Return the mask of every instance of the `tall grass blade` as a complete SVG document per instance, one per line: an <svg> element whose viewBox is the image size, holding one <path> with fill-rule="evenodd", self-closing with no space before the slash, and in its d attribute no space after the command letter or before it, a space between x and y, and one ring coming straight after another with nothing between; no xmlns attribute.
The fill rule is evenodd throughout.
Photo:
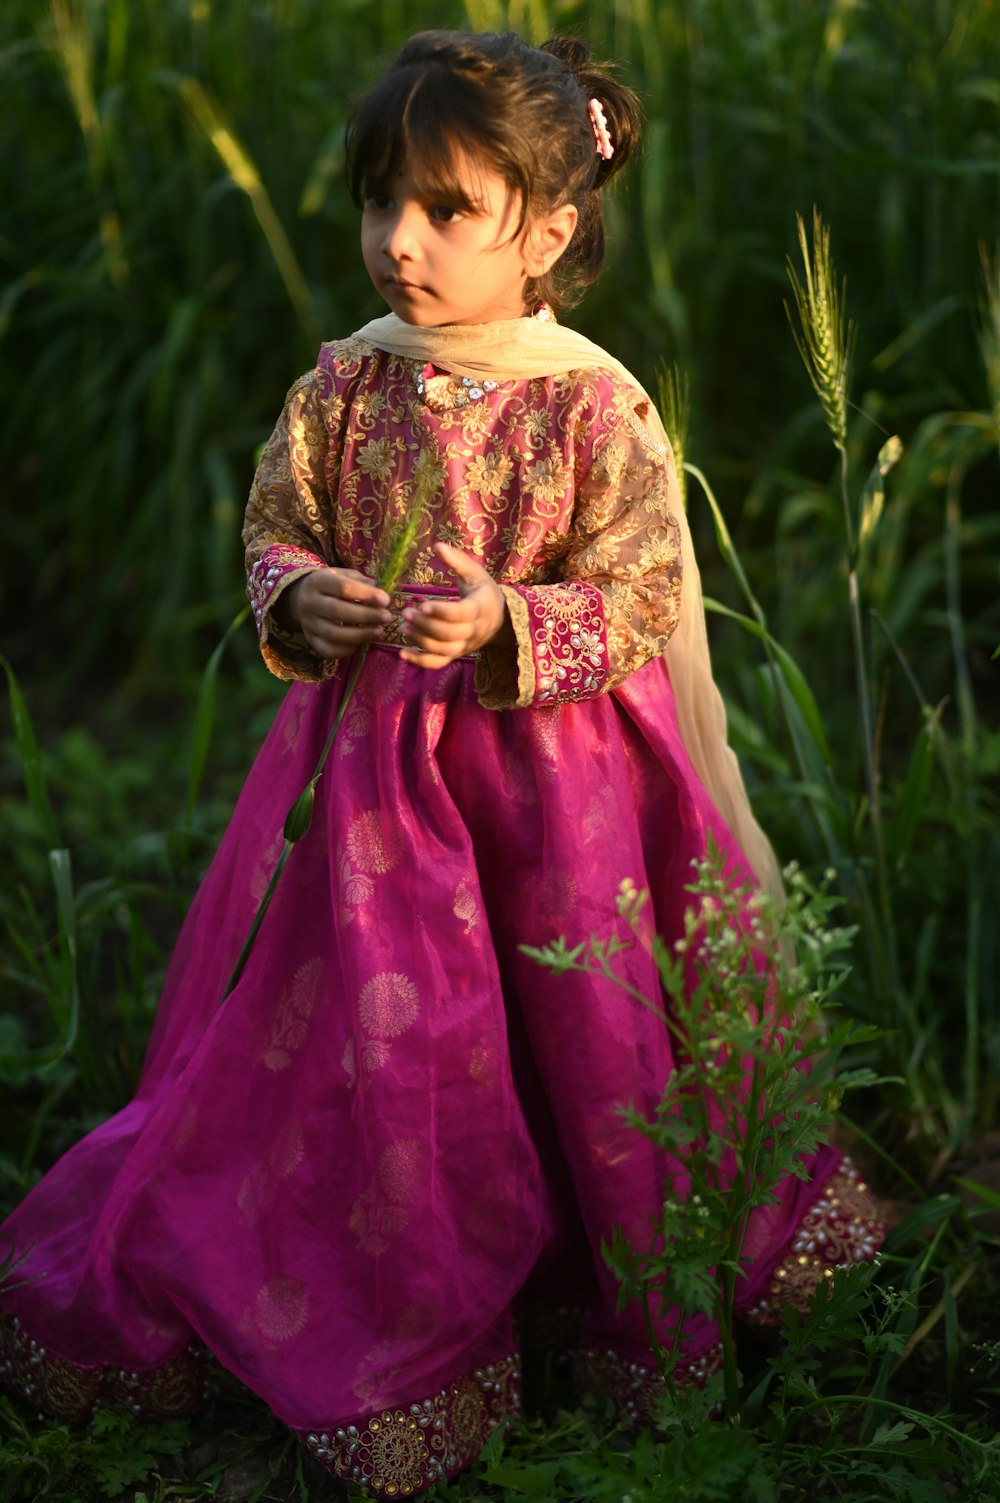
<svg viewBox="0 0 1000 1503"><path fill-rule="evenodd" d="M51 850L61 848L62 842L49 799L39 746L25 700L12 667L5 658L0 658L6 675L16 742L29 802L37 820L47 848Z"/></svg>
<svg viewBox="0 0 1000 1503"><path fill-rule="evenodd" d="M870 472L860 496L858 529L859 549L861 553L871 544L883 513L885 502L885 477L903 455L903 445L898 436L893 436L884 443Z"/></svg>
<svg viewBox="0 0 1000 1503"><path fill-rule="evenodd" d="M697 479L707 499L712 515L718 548L723 560L735 577L757 624L764 629L763 638L769 645L772 640L766 630L766 619L764 611L752 589L750 583L730 534L721 508L707 479L701 469L690 463L686 463L683 468Z"/></svg>
<svg viewBox="0 0 1000 1503"><path fill-rule="evenodd" d="M690 380L688 374L676 365L661 368L658 378L659 408L665 430L672 446L682 499L686 507L687 493L687 469L685 461L690 424ZM702 476L701 483L706 485Z"/></svg>
<svg viewBox="0 0 1000 1503"><path fill-rule="evenodd" d="M905 867L924 809L933 764L935 744L940 731L940 722L943 705L931 712L918 733L909 761L890 828L890 857L895 870L900 871Z"/></svg>
<svg viewBox="0 0 1000 1503"><path fill-rule="evenodd" d="M787 651L760 622L734 610L710 598L706 598L704 603L707 610L735 621L747 631L765 643L773 655L783 681L799 711L822 761L829 765L831 758L824 726L817 702L801 670Z"/></svg>
<svg viewBox="0 0 1000 1503"><path fill-rule="evenodd" d="M194 807L200 790L211 742L217 698L217 684L219 668L228 644L249 615L249 607L244 607L235 616L208 660L200 681L195 712L185 804L185 825L189 830L193 822Z"/></svg>
<svg viewBox="0 0 1000 1503"><path fill-rule="evenodd" d="M1000 446L1000 248L992 256L983 243L980 247L983 279L983 301L980 343L985 371L996 443Z"/></svg>
<svg viewBox="0 0 1000 1503"><path fill-rule="evenodd" d="M196 78L186 77L179 82L180 93L191 114L217 153L231 180L247 197L268 245L290 300L303 328L314 342L319 343L321 327L316 307L295 253L261 178L259 170L226 118L221 108Z"/></svg>

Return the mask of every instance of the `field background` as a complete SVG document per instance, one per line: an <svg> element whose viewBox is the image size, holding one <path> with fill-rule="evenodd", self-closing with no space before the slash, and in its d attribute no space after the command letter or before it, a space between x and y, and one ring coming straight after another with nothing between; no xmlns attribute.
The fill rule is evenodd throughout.
<svg viewBox="0 0 1000 1503"><path fill-rule="evenodd" d="M3 214L0 224L0 489L5 527L0 629L13 692L0 723L0 1081L0 1203L10 1206L77 1135L129 1099L171 941L282 690L264 674L246 621L215 651L243 603L239 526L256 456L293 379L311 365L320 338L344 335L381 310L357 253L357 216L343 189L341 146L346 109L412 29L430 25L584 33L643 95L645 149L608 205L611 247L605 276L567 320L623 359L653 391L666 369L682 372L691 394L684 455L712 487L728 538L694 476L687 501L703 571L717 671L749 784L782 858L833 872L858 940L844 998L852 1017L887 1029L870 1062L892 1080L853 1105L857 1144L887 1192L913 1206L937 1196L930 1257L911 1267L914 1391L996 1429L1000 1337L995 1310L1000 1008L997 955L1000 577L1000 8L995 0L616 0L604 7L546 0L326 0L7 0L0 18ZM835 451L786 319L789 257L802 274L795 215L810 219L820 209L857 333L844 459ZM27 1429L17 1497L67 1497L76 1442ZM904 446L882 489L865 483L891 435ZM295 1472L280 1453L275 1488Z"/></svg>

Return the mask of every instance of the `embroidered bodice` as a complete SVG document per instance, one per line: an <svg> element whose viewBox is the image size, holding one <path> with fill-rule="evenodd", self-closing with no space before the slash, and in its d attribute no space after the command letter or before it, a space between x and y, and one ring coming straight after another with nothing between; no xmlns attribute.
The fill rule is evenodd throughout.
<svg viewBox="0 0 1000 1503"><path fill-rule="evenodd" d="M312 654L304 640L283 631L272 610L281 592L308 570L329 563L375 575L384 533L404 516L419 486L431 493L409 578L414 585L453 585L430 549L439 538L475 555L502 586L517 641L517 653L488 647L478 654L475 687L484 706L496 708L584 699L605 692L663 649L677 622L681 583L677 484L671 455L644 427L648 398L613 372L593 368L545 378L480 381L439 372L417 361L387 354L357 336L323 345L316 367L294 384L260 462L249 499L244 530L249 593L266 662L280 676L317 681L337 668Z"/></svg>

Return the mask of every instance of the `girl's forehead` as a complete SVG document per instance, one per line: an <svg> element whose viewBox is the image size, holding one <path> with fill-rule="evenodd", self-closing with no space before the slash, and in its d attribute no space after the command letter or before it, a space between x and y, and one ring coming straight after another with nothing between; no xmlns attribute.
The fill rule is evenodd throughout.
<svg viewBox="0 0 1000 1503"><path fill-rule="evenodd" d="M432 163L418 156L399 155L398 160L389 163L380 181L385 185L408 186L426 199L447 198L460 201L465 206L487 212L504 206L515 192L496 168L486 158L457 145Z"/></svg>

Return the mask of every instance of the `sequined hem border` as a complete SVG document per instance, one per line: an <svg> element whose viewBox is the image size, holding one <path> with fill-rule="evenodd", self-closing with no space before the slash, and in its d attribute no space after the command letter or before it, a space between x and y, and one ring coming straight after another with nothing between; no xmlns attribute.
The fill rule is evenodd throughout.
<svg viewBox="0 0 1000 1503"><path fill-rule="evenodd" d="M177 1356L153 1368L141 1369L78 1365L56 1355L26 1333L18 1319L0 1312L0 1385L15 1392L40 1411L60 1420L84 1421L102 1406L123 1406L144 1419L167 1420L193 1414L215 1391L220 1370L214 1356L201 1343L193 1343Z"/></svg>
<svg viewBox="0 0 1000 1503"><path fill-rule="evenodd" d="M319 1430L292 1430L321 1465L339 1479L355 1483L386 1499L405 1498L449 1477L474 1461L491 1435L521 1411L521 1364L513 1353L460 1376L432 1396L400 1407L386 1408L350 1424ZM198 1342L156 1368L134 1369L80 1365L61 1358L27 1335L18 1319L0 1312L0 1386L11 1390L36 1409L60 1421L84 1422L100 1407L123 1406L142 1419L162 1421L191 1415L218 1390L223 1373L214 1355Z"/></svg>
<svg viewBox="0 0 1000 1503"><path fill-rule="evenodd" d="M636 1428L654 1419L658 1402L667 1391L664 1379L656 1366L628 1360L613 1348L582 1347L578 1354L576 1368L581 1390L605 1392L614 1400L621 1415L631 1427ZM710 1377L723 1368L723 1348L720 1341L698 1357L677 1362L671 1375L675 1387L704 1387Z"/></svg>
<svg viewBox="0 0 1000 1503"><path fill-rule="evenodd" d="M789 1305L805 1309L819 1282L832 1279L836 1268L872 1260L888 1232L888 1224L876 1199L849 1157L845 1155L800 1223L786 1256L776 1266L765 1294L740 1317L759 1326L780 1326L782 1309Z"/></svg>
<svg viewBox="0 0 1000 1503"><path fill-rule="evenodd" d="M391 1499L407 1497L449 1477L474 1461L491 1434L519 1412L521 1369L518 1357L509 1355L456 1379L432 1397L402 1407L385 1409L349 1425L330 1429L295 1432L322 1466L341 1480L365 1486L379 1497Z"/></svg>

